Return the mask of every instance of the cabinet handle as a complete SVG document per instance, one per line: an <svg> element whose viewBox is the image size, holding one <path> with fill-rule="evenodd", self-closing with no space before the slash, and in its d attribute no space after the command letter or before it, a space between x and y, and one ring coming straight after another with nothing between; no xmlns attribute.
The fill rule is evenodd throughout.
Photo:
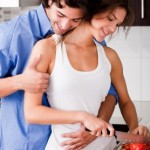
<svg viewBox="0 0 150 150"><path fill-rule="evenodd" d="M141 0L141 17L143 20L144 16L144 0Z"/></svg>

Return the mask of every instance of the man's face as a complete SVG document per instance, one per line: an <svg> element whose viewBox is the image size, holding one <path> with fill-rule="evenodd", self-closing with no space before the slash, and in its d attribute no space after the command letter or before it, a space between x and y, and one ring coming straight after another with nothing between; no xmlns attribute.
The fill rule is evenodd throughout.
<svg viewBox="0 0 150 150"><path fill-rule="evenodd" d="M57 34L62 35L72 29L78 26L82 20L83 16L83 13L81 9L79 8L74 8L70 7L65 4L64 0L61 0L61 4L63 7L64 8L60 8L54 3L50 4L51 2L51 0L49 0L49 2L50 8L46 8L46 12L49 19L50 19L51 25L53 29L53 31Z"/></svg>

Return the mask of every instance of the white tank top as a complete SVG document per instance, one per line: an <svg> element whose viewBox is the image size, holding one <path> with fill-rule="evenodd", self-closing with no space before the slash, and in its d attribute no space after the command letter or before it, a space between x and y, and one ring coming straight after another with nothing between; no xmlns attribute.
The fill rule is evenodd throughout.
<svg viewBox="0 0 150 150"><path fill-rule="evenodd" d="M57 40L56 49L56 56L55 61L54 68L50 76L50 81L49 86L47 90L47 94L48 100L52 108L55 108L61 110L75 110L86 111L96 116L100 107L102 101L104 101L110 87L111 80L110 77L111 66L109 61L107 58L103 48L99 43L95 41L97 48L98 58L98 62L97 66L94 70L90 71L82 72L84 71L79 71L73 68L69 61L66 50L65 45L62 41L60 41L58 35L53 35L56 42ZM64 150L58 145L63 141L67 140L66 138L62 138L60 134L67 133L76 131L80 128L80 124L62 124L60 125L52 125L52 133L49 140L47 145L46 150ZM105 140L107 144L110 140L107 138L96 138L100 139L93 142L86 147L85 150L91 150L94 145L95 149L92 150L104 150L100 148L103 145L105 150L110 150L105 146L104 142ZM97 144L94 142L97 141Z"/></svg>

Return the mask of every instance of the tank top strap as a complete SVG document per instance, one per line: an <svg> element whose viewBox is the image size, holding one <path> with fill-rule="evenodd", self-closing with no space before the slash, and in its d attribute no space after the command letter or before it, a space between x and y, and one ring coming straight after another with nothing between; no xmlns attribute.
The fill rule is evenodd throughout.
<svg viewBox="0 0 150 150"><path fill-rule="evenodd" d="M99 65L104 64L102 65L107 64L108 64L109 70L111 70L111 64L109 60L106 55L105 51L103 47L100 43L95 40L94 41L97 47L98 55L98 60L99 58L98 62L99 60Z"/></svg>
<svg viewBox="0 0 150 150"><path fill-rule="evenodd" d="M62 36L55 34L52 35L52 36L55 42L56 46L56 50L54 51L56 51L55 60L53 71L52 70L51 76L53 76L53 74L54 74L63 67L64 67L65 63L65 56L63 48L63 41L61 40Z"/></svg>
<svg viewBox="0 0 150 150"><path fill-rule="evenodd" d="M61 35L53 34L52 36L56 44L61 41L62 36Z"/></svg>

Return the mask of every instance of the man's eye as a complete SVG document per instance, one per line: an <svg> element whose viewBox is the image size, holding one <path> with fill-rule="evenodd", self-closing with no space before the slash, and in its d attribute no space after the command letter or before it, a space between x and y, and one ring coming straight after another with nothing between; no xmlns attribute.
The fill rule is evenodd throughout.
<svg viewBox="0 0 150 150"><path fill-rule="evenodd" d="M76 22L76 23L81 21L81 19L75 19L72 21Z"/></svg>
<svg viewBox="0 0 150 150"><path fill-rule="evenodd" d="M63 17L63 15L61 14L57 14L58 17Z"/></svg>

